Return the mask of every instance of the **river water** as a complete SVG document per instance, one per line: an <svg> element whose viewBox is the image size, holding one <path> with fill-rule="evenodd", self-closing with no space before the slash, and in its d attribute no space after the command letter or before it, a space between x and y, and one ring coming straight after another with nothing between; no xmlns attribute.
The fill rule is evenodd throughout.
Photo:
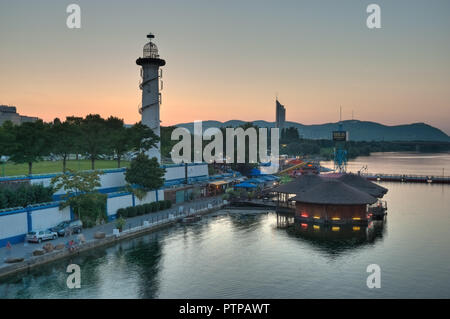
<svg viewBox="0 0 450 319"><path fill-rule="evenodd" d="M251 214L239 214L223 211L208 216L196 224L174 226L149 235L120 243L115 246L90 252L70 260L63 260L26 273L0 280L0 298L420 298L450 298L450 185L381 183L390 190L384 199L389 203L387 221L355 229L342 228L338 231L305 229L288 229L278 227L275 213ZM370 172L436 174L444 169L450 173L450 154L424 154L388 153L356 159L348 167L360 169L361 164L368 165ZM71 289L66 286L66 266L74 262L81 266L81 289ZM366 269L372 263L381 267L381 288L369 289L366 284L367 275Z"/></svg>

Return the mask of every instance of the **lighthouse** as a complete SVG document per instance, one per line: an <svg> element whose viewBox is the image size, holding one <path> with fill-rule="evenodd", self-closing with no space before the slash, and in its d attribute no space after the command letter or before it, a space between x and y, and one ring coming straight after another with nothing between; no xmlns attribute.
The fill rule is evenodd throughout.
<svg viewBox="0 0 450 319"><path fill-rule="evenodd" d="M154 35L150 33L146 36L150 41L143 47L143 56L137 59L136 63L141 66L141 81L139 86L142 91L142 102L139 107L139 111L142 117L142 124L146 125L153 130L154 133L160 137L160 106L162 102L160 88L162 89L162 71L160 67L164 66L166 62L159 57L158 48L152 41L154 39ZM149 150L146 154L151 158L156 157L161 164L160 142L158 142L157 146Z"/></svg>

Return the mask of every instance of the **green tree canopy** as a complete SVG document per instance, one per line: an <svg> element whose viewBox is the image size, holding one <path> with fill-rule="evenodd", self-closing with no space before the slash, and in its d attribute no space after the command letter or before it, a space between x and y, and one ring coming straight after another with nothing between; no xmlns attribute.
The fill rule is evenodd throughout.
<svg viewBox="0 0 450 319"><path fill-rule="evenodd" d="M141 190L146 192L148 191L157 189L163 186L164 180L165 169L161 168L156 158L149 159L147 155L141 152L131 161L130 166L125 173L125 180L130 184L139 186Z"/></svg>
<svg viewBox="0 0 450 319"><path fill-rule="evenodd" d="M56 190L64 190L66 194L62 196L65 200L60 207L62 209L70 205L77 217L83 221L83 225L89 227L90 227L107 220L106 209L106 195L98 193L96 188L101 186L100 175L104 174L100 171L78 172L68 170L68 172L52 178L51 183L52 187Z"/></svg>
<svg viewBox="0 0 450 319"><path fill-rule="evenodd" d="M121 160L125 153L131 150L133 146L133 142L132 129L124 126L124 120L116 117L110 116L106 121L107 136L108 136L109 153L113 154L117 160L117 167L120 168Z"/></svg>
<svg viewBox="0 0 450 319"><path fill-rule="evenodd" d="M10 146L10 159L16 163L27 163L29 169L28 174L32 175L32 164L42 159L42 157L49 154L49 134L48 125L44 124L42 120L39 120L34 122L26 122L19 125L14 125L12 128L13 141Z"/></svg>
<svg viewBox="0 0 450 319"><path fill-rule="evenodd" d="M131 148L136 151L141 152L146 151L156 146L160 139L153 131L153 130L144 124L143 125L140 121L131 127L130 140L131 144Z"/></svg>
<svg viewBox="0 0 450 319"><path fill-rule="evenodd" d="M13 129L13 125L11 121L7 121L1 126L0 127L0 157L10 155L11 148L13 145L14 140Z"/></svg>
<svg viewBox="0 0 450 319"><path fill-rule="evenodd" d="M80 132L78 126L67 120L62 122L56 117L50 128L51 148L52 153L61 157L63 162L63 172L66 172L66 166L67 160L69 155L75 153L77 149L79 142L79 136Z"/></svg>
<svg viewBox="0 0 450 319"><path fill-rule="evenodd" d="M100 115L96 114L89 114L81 121L80 126L81 135L80 138L80 147L83 152L87 154L87 155L91 161L91 167L93 171L95 168L95 160L98 159L99 155L107 153L108 147L108 139L106 127L106 122Z"/></svg>

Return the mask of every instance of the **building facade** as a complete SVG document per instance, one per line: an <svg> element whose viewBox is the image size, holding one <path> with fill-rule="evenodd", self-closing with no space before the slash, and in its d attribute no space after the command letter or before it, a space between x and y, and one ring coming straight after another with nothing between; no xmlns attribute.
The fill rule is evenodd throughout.
<svg viewBox="0 0 450 319"><path fill-rule="evenodd" d="M19 125L25 122L33 122L39 120L37 119L39 118L35 117L24 116L17 113L17 108L14 106L0 105L0 125L4 125L2 124L7 121L11 121L14 124Z"/></svg>
<svg viewBox="0 0 450 319"><path fill-rule="evenodd" d="M279 128L280 130L280 131L284 128L285 124L286 116L286 110L284 106L277 100L276 101L276 128ZM281 132L280 133L281 136Z"/></svg>

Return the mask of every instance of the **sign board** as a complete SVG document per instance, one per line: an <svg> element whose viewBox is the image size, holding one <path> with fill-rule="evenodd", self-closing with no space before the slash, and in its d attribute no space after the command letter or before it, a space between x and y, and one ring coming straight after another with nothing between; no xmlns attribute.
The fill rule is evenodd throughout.
<svg viewBox="0 0 450 319"><path fill-rule="evenodd" d="M333 131L333 141L347 141L348 136L347 135L347 131Z"/></svg>

